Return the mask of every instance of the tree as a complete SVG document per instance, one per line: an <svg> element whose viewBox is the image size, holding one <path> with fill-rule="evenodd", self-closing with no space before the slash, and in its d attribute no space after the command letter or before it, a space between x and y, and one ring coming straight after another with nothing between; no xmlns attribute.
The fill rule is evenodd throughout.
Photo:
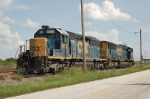
<svg viewBox="0 0 150 99"><path fill-rule="evenodd" d="M2 60L4 59L0 59L0 62L4 61Z"/></svg>

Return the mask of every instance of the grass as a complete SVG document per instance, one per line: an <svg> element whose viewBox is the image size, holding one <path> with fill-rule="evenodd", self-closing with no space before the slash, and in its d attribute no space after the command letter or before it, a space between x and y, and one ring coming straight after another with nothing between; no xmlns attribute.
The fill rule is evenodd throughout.
<svg viewBox="0 0 150 99"><path fill-rule="evenodd" d="M12 67L16 64L13 58L8 58L2 61L0 61L0 67Z"/></svg>
<svg viewBox="0 0 150 99"><path fill-rule="evenodd" d="M15 74L11 76L11 79L15 80L22 81L23 77L23 75Z"/></svg>
<svg viewBox="0 0 150 99"><path fill-rule="evenodd" d="M114 69L105 71L90 71L88 70L86 74L83 74L83 73L81 68L75 68L69 71L65 70L58 75L46 78L43 79L35 82L26 83L22 84L14 85L0 86L0 99L3 98L10 97L23 94L39 91L43 90L48 89L59 87L70 85L86 82L102 79L111 77L118 76L122 75L136 72L144 70L150 69L150 66L140 67L142 66L135 66L133 67L127 68L122 70L118 70Z"/></svg>

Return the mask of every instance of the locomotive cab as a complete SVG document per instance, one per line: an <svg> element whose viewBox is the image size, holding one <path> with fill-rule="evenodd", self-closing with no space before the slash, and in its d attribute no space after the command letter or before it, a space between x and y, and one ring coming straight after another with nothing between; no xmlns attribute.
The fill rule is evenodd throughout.
<svg viewBox="0 0 150 99"><path fill-rule="evenodd" d="M68 33L60 28L50 28L47 26L42 26L42 29L40 29L35 33L34 37L37 38L44 38L42 37L46 38L47 42L46 40L47 44L47 56L65 56L65 55L61 53L64 53L64 51L68 50L69 40L69 38Z"/></svg>

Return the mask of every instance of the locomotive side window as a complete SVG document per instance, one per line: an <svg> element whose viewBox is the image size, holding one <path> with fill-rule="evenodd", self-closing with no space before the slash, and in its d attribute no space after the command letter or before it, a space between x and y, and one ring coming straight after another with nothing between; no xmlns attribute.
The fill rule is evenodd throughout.
<svg viewBox="0 0 150 99"><path fill-rule="evenodd" d="M62 40L64 44L64 35L62 35Z"/></svg>
<svg viewBox="0 0 150 99"><path fill-rule="evenodd" d="M111 48L110 50L110 56L111 54Z"/></svg>
<svg viewBox="0 0 150 99"><path fill-rule="evenodd" d="M67 37L63 35L62 36L62 42L65 43L67 42Z"/></svg>
<svg viewBox="0 0 150 99"><path fill-rule="evenodd" d="M41 30L40 29L39 34L43 34L44 32L45 31Z"/></svg>
<svg viewBox="0 0 150 99"><path fill-rule="evenodd" d="M66 44L68 40L68 39L67 35L66 38Z"/></svg>
<svg viewBox="0 0 150 99"><path fill-rule="evenodd" d="M64 41L62 42L66 43L67 40L65 39L68 37L64 36Z"/></svg>
<svg viewBox="0 0 150 99"><path fill-rule="evenodd" d="M63 35L62 36L62 41L63 43L67 43L67 37Z"/></svg>

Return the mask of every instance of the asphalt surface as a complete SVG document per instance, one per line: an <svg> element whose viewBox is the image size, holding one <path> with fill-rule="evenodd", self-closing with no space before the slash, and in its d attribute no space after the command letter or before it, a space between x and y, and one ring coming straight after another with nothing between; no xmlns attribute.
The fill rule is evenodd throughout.
<svg viewBox="0 0 150 99"><path fill-rule="evenodd" d="M150 99L150 70L146 70L146 71L139 72L121 76L111 78L100 80L90 82L86 83L77 84L75 85L58 88L42 91L24 95L19 96L6 99Z"/></svg>

